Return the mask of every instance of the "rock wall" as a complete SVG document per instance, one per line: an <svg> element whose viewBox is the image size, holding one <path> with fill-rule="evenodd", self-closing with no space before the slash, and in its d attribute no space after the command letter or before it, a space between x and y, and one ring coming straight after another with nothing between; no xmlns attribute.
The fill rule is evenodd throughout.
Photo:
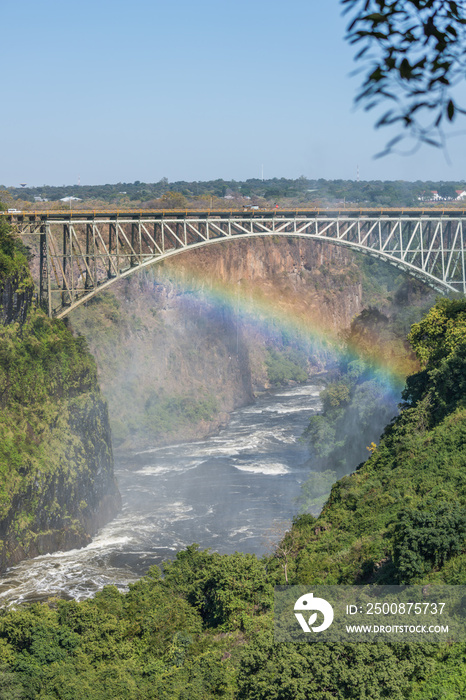
<svg viewBox="0 0 466 700"><path fill-rule="evenodd" d="M25 558L60 550L82 547L89 543L97 530L115 516L122 504L113 473L113 458L106 405L98 394L90 394L60 402L60 415L37 445L41 453L41 457L25 454L19 470L20 477L7 508L2 508L3 517L0 521L0 571Z"/></svg>
<svg viewBox="0 0 466 700"><path fill-rule="evenodd" d="M32 284L29 278L9 277L0 281L3 292L2 320L0 333L0 571L24 558L49 552L83 546L88 543L95 531L117 513L121 504L113 472L113 457L107 407L97 384L96 367L82 339L76 339L62 322L49 320L41 311L31 308Z"/></svg>
<svg viewBox="0 0 466 700"><path fill-rule="evenodd" d="M353 253L345 248L320 242L291 238L274 237L221 243L217 245L200 249L173 259L166 267L203 281L203 287L212 288L218 282L239 287L252 297L257 289L273 304L296 317L305 312L317 324L336 331L349 325L353 317L360 312L362 301L361 271Z"/></svg>
<svg viewBox="0 0 466 700"><path fill-rule="evenodd" d="M284 347L280 337L281 332L301 339L309 355L308 369L310 373L321 368L329 359L328 353L315 351L320 341L333 341L342 330L348 328L353 317L360 313L363 304L362 275L354 255L344 248L323 243L292 238L286 239L278 237L270 239L259 239L226 243L196 251L189 255L174 259L167 268L177 273L175 278L194 278L206 292L215 290L218 284L229 289L232 297L236 288L243 303L253 311L239 321L250 364L252 388L257 392L270 386L264 361L269 347Z"/></svg>
<svg viewBox="0 0 466 700"><path fill-rule="evenodd" d="M29 275L25 275L17 272L13 277L0 277L0 324L5 325L15 322L22 324L25 322L33 297L33 284Z"/></svg>

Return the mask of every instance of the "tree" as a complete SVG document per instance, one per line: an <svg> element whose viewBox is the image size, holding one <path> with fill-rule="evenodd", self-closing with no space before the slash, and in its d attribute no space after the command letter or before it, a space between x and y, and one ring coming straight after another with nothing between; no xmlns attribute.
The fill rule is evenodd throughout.
<svg viewBox="0 0 466 700"><path fill-rule="evenodd" d="M457 195L455 188L452 184L444 184L446 185L442 185L438 188L438 192L439 196L445 199L456 199Z"/></svg>
<svg viewBox="0 0 466 700"><path fill-rule="evenodd" d="M437 146L445 145L443 125L453 121L458 113L466 114L466 110L456 102L455 86L466 77L466 3L452 0L341 0L345 12L353 15L347 29L347 41L360 47L355 60L366 64L366 75L356 99L367 111L387 101L392 105L379 119L375 126L402 125L402 132L390 141L381 155L390 152L397 143L408 135L414 136L418 144L423 142Z"/></svg>
<svg viewBox="0 0 466 700"><path fill-rule="evenodd" d="M455 410L466 406L466 300L462 299L449 300L442 297L429 311L419 323L413 325L408 338L423 370L408 377L405 390L402 395L404 400L413 406L424 402L428 408L428 415L431 426L438 423L447 415Z"/></svg>
<svg viewBox="0 0 466 700"><path fill-rule="evenodd" d="M285 582L288 586L289 582L289 572L290 566L294 561L299 548L299 534L297 528L290 528L291 522L287 521L280 522L276 521L267 533L266 540L267 547L273 556L280 564L282 568Z"/></svg>
<svg viewBox="0 0 466 700"><path fill-rule="evenodd" d="M441 297L437 302L422 319L419 323L413 325L408 336L409 341L423 368L430 370L437 369L443 359L450 359L466 340L466 300L462 299L449 300Z"/></svg>
<svg viewBox="0 0 466 700"><path fill-rule="evenodd" d="M183 209L187 206L187 201L183 194L179 192L168 191L163 194L160 199L160 202L163 208L170 209Z"/></svg>
<svg viewBox="0 0 466 700"><path fill-rule="evenodd" d="M18 236L14 234L13 230L6 220L2 219L0 222L0 275L5 277L16 272L24 275L28 275L27 258L29 252Z"/></svg>
<svg viewBox="0 0 466 700"><path fill-rule="evenodd" d="M412 509L407 509L398 516L399 520L395 528L394 549L394 560L397 570L397 575L401 583L408 583L415 579L424 575L434 567L440 567L450 558L463 552L466 538L466 509L458 504L442 503L437 506L431 501L426 510Z"/></svg>

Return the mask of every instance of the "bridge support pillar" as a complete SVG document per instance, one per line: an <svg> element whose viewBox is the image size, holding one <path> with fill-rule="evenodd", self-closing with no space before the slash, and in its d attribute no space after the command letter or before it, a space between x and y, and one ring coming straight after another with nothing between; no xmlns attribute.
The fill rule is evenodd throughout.
<svg viewBox="0 0 466 700"><path fill-rule="evenodd" d="M93 228L92 224L86 224L86 250L85 265L86 269L85 278L85 289L90 289L95 284L90 275L91 249L91 241L93 232ZM94 248L92 252L95 258L95 251Z"/></svg>
<svg viewBox="0 0 466 700"><path fill-rule="evenodd" d="M113 241L115 238L115 247L116 249L117 227L117 223L110 222L108 230L108 265L107 278L110 279L116 276L115 275L112 270L112 257Z"/></svg>
<svg viewBox="0 0 466 700"><path fill-rule="evenodd" d="M40 228L40 271L39 294L39 305L51 318L52 314L51 296L49 270L49 253L48 246L47 225L43 224Z"/></svg>
<svg viewBox="0 0 466 700"><path fill-rule="evenodd" d="M62 269L63 273L62 290L62 306L65 307L69 305L71 300L70 295L68 290L67 273L68 252L69 226L65 223L63 226L63 239L62 244L63 256Z"/></svg>
<svg viewBox="0 0 466 700"><path fill-rule="evenodd" d="M139 262L134 253L136 244L136 240L140 229L140 225L133 223L131 225L131 245L130 266L132 267L137 266Z"/></svg>

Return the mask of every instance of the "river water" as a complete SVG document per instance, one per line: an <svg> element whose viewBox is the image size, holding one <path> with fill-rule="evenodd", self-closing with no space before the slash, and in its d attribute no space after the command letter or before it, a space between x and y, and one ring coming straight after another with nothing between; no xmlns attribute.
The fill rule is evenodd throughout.
<svg viewBox="0 0 466 700"><path fill-rule="evenodd" d="M51 596L80 599L89 597L106 585L113 584L123 590L153 565L174 557L175 552L194 542L222 553L243 552L264 554L277 539L297 511L296 500L302 481L306 479L309 469L305 464L309 457L308 449L299 439L311 415L320 410L319 393L321 386L304 385L268 393L259 398L255 404L232 412L229 424L218 435L194 442L147 450L116 461L116 473L123 502L122 513L98 532L92 543L82 549L45 555L24 561L8 570L0 579L0 604L46 599Z"/></svg>

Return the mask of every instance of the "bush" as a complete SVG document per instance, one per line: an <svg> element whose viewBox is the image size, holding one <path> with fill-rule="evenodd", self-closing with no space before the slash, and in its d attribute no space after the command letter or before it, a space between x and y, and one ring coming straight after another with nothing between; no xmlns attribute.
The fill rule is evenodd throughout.
<svg viewBox="0 0 466 700"><path fill-rule="evenodd" d="M432 506L426 510L408 510L402 513L400 523L396 526L394 545L394 560L397 570L400 583L408 583L414 579L421 577L435 567L440 567L451 557L462 553L466 543L466 508L453 504L444 503L436 507Z"/></svg>
<svg viewBox="0 0 466 700"><path fill-rule="evenodd" d="M290 350L283 352L276 350L268 350L267 356L265 362L267 369L267 374L269 382L274 386L279 386L284 385L291 381L304 382L308 379L307 373L303 366L301 358Z"/></svg>

